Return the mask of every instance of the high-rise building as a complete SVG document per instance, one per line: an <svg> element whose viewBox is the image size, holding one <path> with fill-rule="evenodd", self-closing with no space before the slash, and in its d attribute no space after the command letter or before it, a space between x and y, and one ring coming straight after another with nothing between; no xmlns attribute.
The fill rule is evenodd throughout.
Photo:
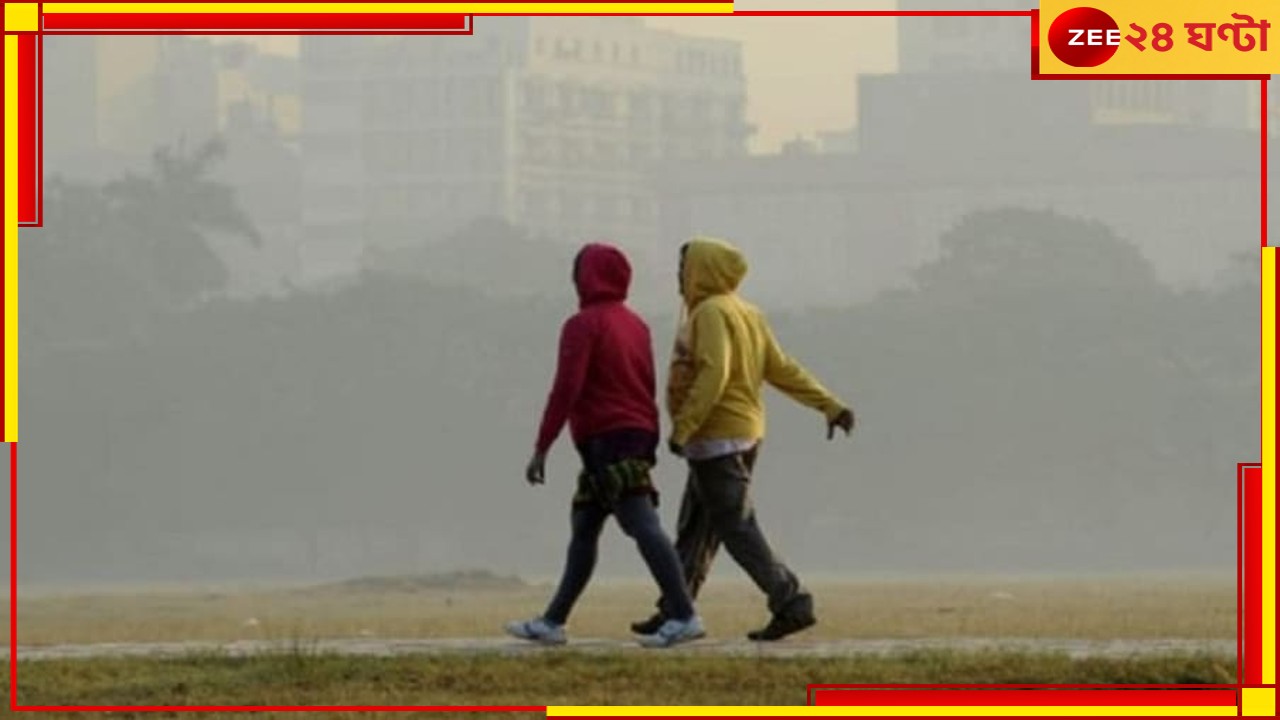
<svg viewBox="0 0 1280 720"><path fill-rule="evenodd" d="M1093 122L1106 125L1143 124L1178 125L1232 129L1260 129L1260 83L1241 81L1169 80L1103 80L1089 83ZM951 75L997 73L1024 75L1030 72L1030 22L1026 17L924 16L898 19L899 69L904 74L941 73ZM1027 10L1039 7L1037 0L977 0L965 4L965 10ZM936 3L919 0L899 0L900 10L936 10Z"/></svg>
<svg viewBox="0 0 1280 720"><path fill-rule="evenodd" d="M301 130L301 91L299 63L296 57L260 52L256 46L247 42L234 42L217 47L218 127L225 130L233 112L244 112L249 109L257 116L268 120L282 139L288 142L296 141Z"/></svg>
<svg viewBox="0 0 1280 720"><path fill-rule="evenodd" d="M74 175L88 174L97 161L98 135L97 68L95 38L76 36L48 36L42 43L43 149L46 166L53 172Z"/></svg>
<svg viewBox="0 0 1280 720"><path fill-rule="evenodd" d="M194 146L227 129L230 108L248 104L258 116L269 118L284 141L296 140L300 126L300 97L297 58L262 53L246 42L214 45L208 39L183 36L53 36L44 41L45 151L52 167L70 171L69 156L79 157L75 171L91 175L115 172L121 164L143 163L158 146L183 142Z"/></svg>
<svg viewBox="0 0 1280 720"><path fill-rule="evenodd" d="M98 137L107 152L128 158L146 158L159 146L185 144L190 148L216 136L218 99L213 45L205 38L174 35L170 36L105 36L97 38L98 99L99 109Z"/></svg>
<svg viewBox="0 0 1280 720"><path fill-rule="evenodd" d="M906 16L898 18L898 43L899 71L905 73L1000 71L1030 71L1030 21L1026 17L974 16ZM1027 10L1039 7L1039 0L973 0L964 4L964 10L994 11L1001 10ZM898 9L905 11L938 10L938 3L927 0L899 0Z"/></svg>
<svg viewBox="0 0 1280 720"><path fill-rule="evenodd" d="M320 274L334 274L351 265L366 248L396 248L444 239L474 218L500 218L550 239L573 243L596 237L616 237L641 246L655 237L659 223L651 170L657 160L734 157L746 154L745 85L737 42L689 37L648 28L640 18L483 18L477 22L474 35L409 38L307 37L302 42L304 199L308 263Z"/></svg>

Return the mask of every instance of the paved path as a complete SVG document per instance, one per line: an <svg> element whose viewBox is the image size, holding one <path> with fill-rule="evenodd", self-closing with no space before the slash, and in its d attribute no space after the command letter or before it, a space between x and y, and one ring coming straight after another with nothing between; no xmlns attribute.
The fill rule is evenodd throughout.
<svg viewBox="0 0 1280 720"><path fill-rule="evenodd" d="M794 638L782 642L762 644L739 640L709 639L665 651L693 655L718 654L732 656L772 657L814 657L825 658L893 655L922 650L981 651L986 650L1062 653L1074 658L1102 657L1115 658L1170 653L1204 653L1230 658L1237 656L1236 640L1117 640L1109 641L991 638L812 640ZM17 654L20 661L60 660L114 657L171 657L198 654L240 656L299 651L363 656L438 655L455 653L514 655L548 651L539 646L501 637L437 639L389 639L369 638L293 641L182 642L168 643L129 643L19 647ZM609 653L624 652L655 652L619 639L571 639L568 649L581 652ZM0 653L6 661L10 654L7 646Z"/></svg>

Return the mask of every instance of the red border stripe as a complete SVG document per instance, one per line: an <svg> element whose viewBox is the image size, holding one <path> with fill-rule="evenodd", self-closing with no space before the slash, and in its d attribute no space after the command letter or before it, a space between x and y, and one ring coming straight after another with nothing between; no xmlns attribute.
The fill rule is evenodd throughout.
<svg viewBox="0 0 1280 720"><path fill-rule="evenodd" d="M1244 588L1244 684L1249 685L1261 684L1262 647L1262 473L1259 467L1247 467L1244 472L1244 563L1245 567Z"/></svg>
<svg viewBox="0 0 1280 720"><path fill-rule="evenodd" d="M1260 96L1261 114L1260 122L1261 150L1261 246L1265 248L1268 244L1268 151L1269 93L1269 76L1264 76L1261 80Z"/></svg>
<svg viewBox="0 0 1280 720"><path fill-rule="evenodd" d="M846 690L830 689L817 691L815 695L815 705L826 706L1159 706L1235 707L1237 703L1236 690L952 690L948 691L930 690Z"/></svg>
<svg viewBox="0 0 1280 720"><path fill-rule="evenodd" d="M468 15L458 14L402 13L346 13L342 14L260 13L225 14L215 13L77 13L73 14L49 14L43 16L44 29L51 31L126 30L187 31L212 30L334 30L357 31L395 30L466 30Z"/></svg>
<svg viewBox="0 0 1280 720"><path fill-rule="evenodd" d="M1237 604L1236 608L1237 624L1236 681L1237 685L1243 685L1243 612L1244 604L1243 597L1244 588L1243 577L1244 573L1243 566L1244 539L1243 532L1243 504L1244 482L1248 465L1242 463L1237 466L1237 530L1236 534L1237 556Z"/></svg>
<svg viewBox="0 0 1280 720"><path fill-rule="evenodd" d="M17 195L19 223L35 223L39 220L38 205L39 187L36 157L38 148L37 127L38 104L36 97L37 71L37 36L33 34L17 35L18 51L17 86L18 98L17 116L18 126L18 176Z"/></svg>

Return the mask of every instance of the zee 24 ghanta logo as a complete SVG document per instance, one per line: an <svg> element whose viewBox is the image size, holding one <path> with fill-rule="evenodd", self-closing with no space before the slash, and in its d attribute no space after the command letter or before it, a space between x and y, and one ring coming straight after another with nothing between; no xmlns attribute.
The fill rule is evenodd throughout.
<svg viewBox="0 0 1280 720"><path fill-rule="evenodd" d="M1162 22L1147 27L1130 22L1127 33L1123 32L1115 20L1104 11L1090 7L1078 7L1061 13L1051 24L1048 34L1048 43L1052 52L1061 62L1074 67L1097 67L1113 57L1124 41L1140 52L1168 52L1176 44L1174 24ZM1267 52L1267 32L1272 23L1265 19L1255 20L1252 16L1232 12L1230 22L1181 22L1187 44L1206 52L1213 51L1215 40L1221 42L1219 46L1241 52Z"/></svg>

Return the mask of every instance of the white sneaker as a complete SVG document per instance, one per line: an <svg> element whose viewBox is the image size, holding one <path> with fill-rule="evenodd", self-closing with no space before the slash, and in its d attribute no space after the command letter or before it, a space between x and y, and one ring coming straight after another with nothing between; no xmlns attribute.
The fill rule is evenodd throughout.
<svg viewBox="0 0 1280 720"><path fill-rule="evenodd" d="M699 639L705 637L706 633L701 619L696 615L687 620L668 619L659 628L656 633L639 637L639 641L642 646L653 648L664 648Z"/></svg>
<svg viewBox="0 0 1280 720"><path fill-rule="evenodd" d="M564 626L552 623L540 617L525 621L512 621L505 625L506 632L514 637L546 645L561 645L567 642Z"/></svg>

